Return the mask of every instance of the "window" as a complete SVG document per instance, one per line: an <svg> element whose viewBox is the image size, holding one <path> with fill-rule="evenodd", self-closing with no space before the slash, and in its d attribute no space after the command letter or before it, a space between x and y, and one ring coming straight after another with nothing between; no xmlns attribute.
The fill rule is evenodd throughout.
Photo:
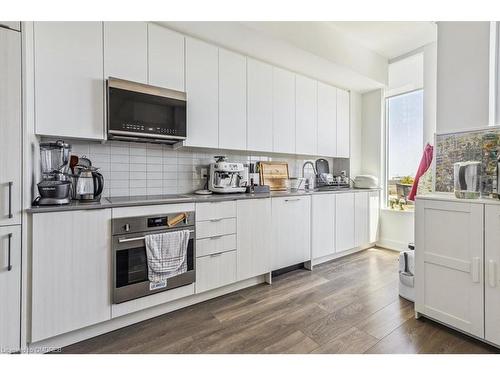
<svg viewBox="0 0 500 375"><path fill-rule="evenodd" d="M417 170L420 160L423 148L423 89L413 91L386 98L386 117L387 141L386 152L387 164L386 168L387 184L387 206L391 208L400 209L412 208L413 202L405 200L411 189L414 176Z"/></svg>

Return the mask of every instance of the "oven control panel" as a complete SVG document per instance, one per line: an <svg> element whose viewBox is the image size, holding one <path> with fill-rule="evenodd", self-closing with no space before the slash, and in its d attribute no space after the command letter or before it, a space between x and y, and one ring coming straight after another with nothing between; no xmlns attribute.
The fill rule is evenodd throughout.
<svg viewBox="0 0 500 375"><path fill-rule="evenodd" d="M147 225L149 228L152 227L156 227L167 226L168 218L166 217L156 217L152 218L148 218L147 221Z"/></svg>
<svg viewBox="0 0 500 375"><path fill-rule="evenodd" d="M182 212L163 214L156 216L147 216L123 218L112 219L112 234L115 235L141 232L164 229L179 228L191 226L195 226L195 212L189 211L191 212Z"/></svg>

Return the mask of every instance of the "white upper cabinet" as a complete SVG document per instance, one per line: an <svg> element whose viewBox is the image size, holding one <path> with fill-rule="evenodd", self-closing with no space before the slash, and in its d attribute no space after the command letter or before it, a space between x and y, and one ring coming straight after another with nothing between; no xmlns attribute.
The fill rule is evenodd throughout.
<svg viewBox="0 0 500 375"><path fill-rule="evenodd" d="M112 77L146 84L148 79L148 27L147 23L141 22L104 22L104 70L105 78Z"/></svg>
<svg viewBox="0 0 500 375"><path fill-rule="evenodd" d="M317 81L311 79L300 75L296 75L296 153L298 154L317 155Z"/></svg>
<svg viewBox="0 0 500 375"><path fill-rule="evenodd" d="M247 119L246 114L246 58L236 53L221 49L219 49L219 148L242 150L246 149L246 123Z"/></svg>
<svg viewBox="0 0 500 375"><path fill-rule="evenodd" d="M295 133L295 74L279 68L273 67L273 151L283 153L295 153L295 146L296 142Z"/></svg>
<svg viewBox="0 0 500 375"><path fill-rule="evenodd" d="M350 157L350 107L349 92L341 89L337 89L337 157L341 157L346 158Z"/></svg>
<svg viewBox="0 0 500 375"><path fill-rule="evenodd" d="M187 136L186 145L193 146L217 148L218 142L218 48L212 45L190 38L186 38L186 89L188 105L187 106Z"/></svg>
<svg viewBox="0 0 500 375"><path fill-rule="evenodd" d="M247 77L247 149L253 151L273 151L273 85L272 81L273 77L273 67L265 63L248 58Z"/></svg>
<svg viewBox="0 0 500 375"><path fill-rule="evenodd" d="M155 24L148 24L148 81L150 85L162 87L179 91L185 91L184 70L185 63L184 54L184 36L180 34Z"/></svg>
<svg viewBox="0 0 500 375"><path fill-rule="evenodd" d="M34 22L34 29L35 117L35 133L41 135L94 139L104 140L104 86L102 22Z"/></svg>
<svg viewBox="0 0 500 375"><path fill-rule="evenodd" d="M337 134L337 90L335 87L327 85L321 82L318 82L318 139L317 154L323 156L337 157Z"/></svg>

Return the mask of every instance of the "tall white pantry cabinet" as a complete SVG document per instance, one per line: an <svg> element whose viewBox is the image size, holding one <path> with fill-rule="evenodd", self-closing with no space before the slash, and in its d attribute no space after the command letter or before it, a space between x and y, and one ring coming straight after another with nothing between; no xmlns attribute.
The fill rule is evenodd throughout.
<svg viewBox="0 0 500 375"><path fill-rule="evenodd" d="M0 173L0 336L0 353L9 352L20 351L21 283L21 157L22 141L21 106L21 33L15 30L0 27Z"/></svg>

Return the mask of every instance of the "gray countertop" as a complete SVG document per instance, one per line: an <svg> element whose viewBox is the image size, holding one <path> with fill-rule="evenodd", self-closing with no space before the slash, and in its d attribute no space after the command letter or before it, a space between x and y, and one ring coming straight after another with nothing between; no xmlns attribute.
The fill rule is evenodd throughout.
<svg viewBox="0 0 500 375"><path fill-rule="evenodd" d="M325 190L311 190L307 191L303 190L295 191L281 191L266 193L257 193L253 194L247 193L218 194L204 195L189 194L169 195L145 196L119 197L102 198L100 202L82 203L78 201L72 201L69 205L53 206L33 206L25 211L30 214L50 212L55 212L110 208L119 207L142 206L163 204L186 203L193 203L212 202L236 200L249 199L254 199L278 197L299 196L319 194L338 194L351 192L372 191L380 190L379 188L369 189L356 189Z"/></svg>

